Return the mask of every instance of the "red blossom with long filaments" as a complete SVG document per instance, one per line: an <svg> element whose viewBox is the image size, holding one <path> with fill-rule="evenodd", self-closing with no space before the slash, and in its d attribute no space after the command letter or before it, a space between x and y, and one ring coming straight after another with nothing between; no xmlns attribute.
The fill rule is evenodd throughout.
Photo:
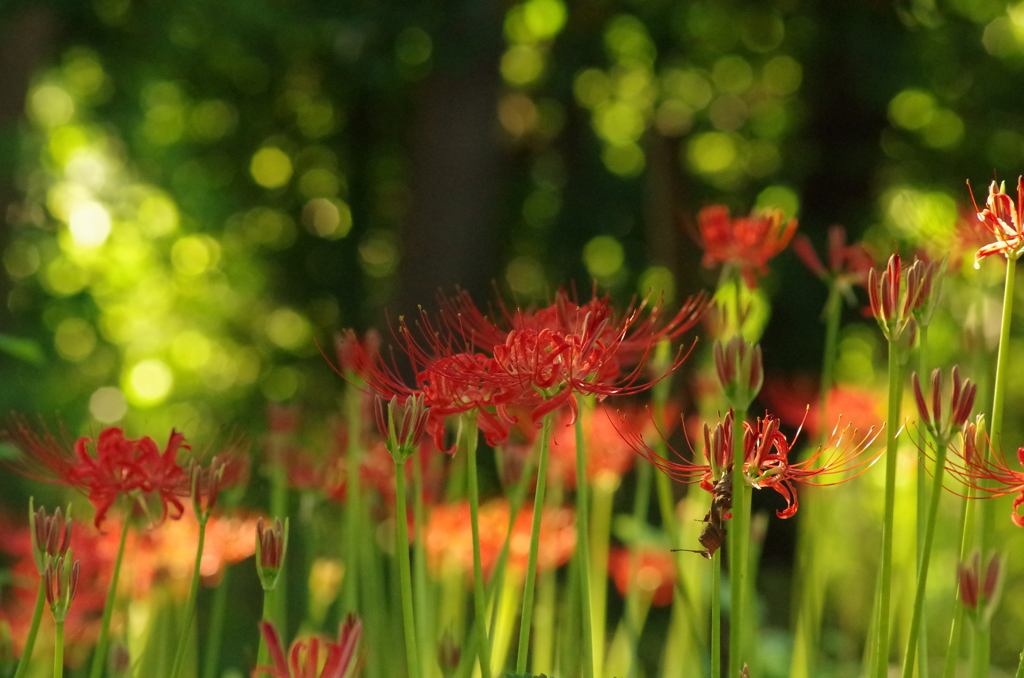
<svg viewBox="0 0 1024 678"><path fill-rule="evenodd" d="M1024 517L1018 509L1024 504L1024 471L1011 468L1008 460L1002 450L993 446L985 435L979 432L977 423L970 423L965 426L961 434L959 446L950 445L954 459L947 461L947 471L969 488L992 497L997 497L1018 494L1013 500L1011 518L1015 525L1024 528ZM1017 449L1017 458L1020 465L1024 467L1024 446ZM983 453L986 447L989 454Z"/></svg>
<svg viewBox="0 0 1024 678"><path fill-rule="evenodd" d="M790 441L779 429L779 420L770 414L753 423L744 421L744 482L756 489L772 488L782 496L787 505L776 513L781 518L788 518L795 514L799 506L795 484L826 486L838 484L860 475L877 460L880 451L871 452L870 447L876 436L873 430L857 440L857 433L848 426L842 429L837 426L831 433L828 440L807 458L795 462L790 460L790 451L800 431ZM672 450L678 461L663 458L646 445L640 435L624 430L619 430L635 450L672 478L684 483L699 483L703 490L713 493L716 484L732 471L732 410L714 428L704 424L704 463L689 460Z"/></svg>
<svg viewBox="0 0 1024 678"><path fill-rule="evenodd" d="M721 205L712 205L702 209L698 215L698 224L701 245L704 250L703 265L709 268L717 264L735 265L749 288L756 287L756 276L766 275L768 271L767 262L786 248L796 231L797 221L793 219L786 221L780 209L755 210L749 217L730 218L729 209Z"/></svg>
<svg viewBox="0 0 1024 678"><path fill-rule="evenodd" d="M121 428L111 427L101 432L95 444L87 437L80 437L69 451L68 445L60 443L49 432L37 433L22 421L16 420L3 434L21 450L22 456L15 467L30 477L75 487L86 492L96 511L95 523L98 528L115 502L123 495L139 501L155 496L161 504L161 522L173 508L172 519L179 518L185 508L179 498L181 488L189 486L189 478L177 459L179 450L190 450L182 434L172 431L163 453L151 438L127 439Z"/></svg>
<svg viewBox="0 0 1024 678"><path fill-rule="evenodd" d="M358 646L362 633L362 623L352 614L340 625L338 642L325 642L315 635L307 641L294 640L286 656L278 631L272 624L264 621L260 621L260 630L266 643L272 666L257 666L251 673L251 678L266 676L273 678L352 678L358 667ZM327 653L321 665L321 646Z"/></svg>
<svg viewBox="0 0 1024 678"><path fill-rule="evenodd" d="M971 194L978 220L995 237L995 241L978 249L975 258L975 268L979 267L981 259L996 254L1001 254L1009 261L1016 261L1024 251L1024 226L1021 211L1024 206L1024 177L1019 177L1017 189L1017 205L1005 191L1005 183L998 184L993 180L989 187L989 192L984 209L978 208L972 189Z"/></svg>

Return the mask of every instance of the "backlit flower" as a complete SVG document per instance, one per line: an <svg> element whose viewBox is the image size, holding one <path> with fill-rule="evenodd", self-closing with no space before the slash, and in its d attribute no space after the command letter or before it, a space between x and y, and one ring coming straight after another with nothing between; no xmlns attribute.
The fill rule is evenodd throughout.
<svg viewBox="0 0 1024 678"><path fill-rule="evenodd" d="M910 266L905 266L897 253L893 255L889 259L883 272L872 268L869 272L868 287L870 306L873 314L887 339L894 342L899 341L907 330L909 338L908 343L912 344L916 331L915 312L925 299L931 287L931 279L935 274L935 269L917 258Z"/></svg>
<svg viewBox="0 0 1024 678"><path fill-rule="evenodd" d="M833 430L828 440L811 455L799 461L790 461L792 445L799 433L790 441L780 430L780 421L771 414L752 422L744 422L744 458L743 481L755 489L770 488L779 493L787 504L776 513L781 518L792 517L799 507L796 484L831 485L844 482L860 474L876 460L880 451L871 454L868 450L875 437L873 430L858 440L850 427ZM714 495L717 484L733 471L732 410L713 428L705 423L703 463L687 460L677 453L678 461L665 460L649 448L639 436L623 432L635 450L671 477L683 483L699 483L702 488Z"/></svg>
<svg viewBox="0 0 1024 678"><path fill-rule="evenodd" d="M296 639L292 643L286 656L279 634L273 625L264 621L260 622L260 630L266 643L272 666L258 666L251 672L251 678L266 676L273 678L352 678L359 667L358 647L362 632L362 623L352 614L339 627L338 642L326 641L315 635L304 641ZM326 651L326 657L322 659L321 650Z"/></svg>
<svg viewBox="0 0 1024 678"><path fill-rule="evenodd" d="M95 446L90 438L82 437L77 440L72 451L58 441L48 432L39 435L19 419L4 434L21 449L23 470L32 477L75 487L85 491L96 510L95 524L98 528L103 522L108 511L119 498L126 497L143 505L150 498L157 499L161 508L160 522L166 518L172 507L174 520L180 517L185 508L179 498L183 489L189 487L189 477L177 461L179 449L190 449L181 433L172 431L163 453L151 438L127 439L121 428L111 427L101 431Z"/></svg>
<svg viewBox="0 0 1024 678"><path fill-rule="evenodd" d="M756 287L756 277L768 274L768 261L787 247L796 232L797 222L794 218L786 222L782 210L774 209L752 212L749 217L730 218L729 208L719 205L712 205L702 209L698 215L698 223L701 245L704 250L703 265L708 268L721 264L735 266L750 288Z"/></svg>
<svg viewBox="0 0 1024 678"><path fill-rule="evenodd" d="M793 249L808 268L818 277L839 287L845 294L849 295L853 286L863 285L867 282L868 272L874 265L874 258L862 243L847 244L845 227L839 225L831 225L828 230L828 268L823 264L814 249L809 238L803 234L797 234L793 241Z"/></svg>
<svg viewBox="0 0 1024 678"><path fill-rule="evenodd" d="M1016 261L1024 251L1024 225L1020 211L1024 204L1024 177L1020 177L1018 181L1016 206L1005 190L1005 183L991 182L984 209L979 209L971 191L978 220L995 237L995 241L978 249L975 258L975 267L979 268L981 259L994 254L1001 254L1009 261Z"/></svg>

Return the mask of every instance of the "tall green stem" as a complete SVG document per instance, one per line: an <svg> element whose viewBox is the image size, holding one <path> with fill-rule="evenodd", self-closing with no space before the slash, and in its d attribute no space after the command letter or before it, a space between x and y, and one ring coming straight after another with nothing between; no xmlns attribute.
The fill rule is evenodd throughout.
<svg viewBox="0 0 1024 678"><path fill-rule="evenodd" d="M487 629L487 625L482 621L486 619L487 605L484 587L478 517L479 513L478 474L476 457L478 433L475 415L470 414L465 416L463 424L463 432L465 436L470 508L474 566L474 596L475 614L480 623L474 625L477 634L479 663L482 678L490 678L491 650Z"/></svg>
<svg viewBox="0 0 1024 678"><path fill-rule="evenodd" d="M721 549L717 549L712 556L712 578L710 596L711 594L711 674L712 678L721 678L721 632L720 609L720 584L721 562Z"/></svg>
<svg viewBox="0 0 1024 678"><path fill-rule="evenodd" d="M117 554L115 560L109 589L107 595L99 635L90 670L90 678L99 678L103 675L109 643L109 632L113 611L116 601L118 582L130 522L127 516L124 516Z"/></svg>
<svg viewBox="0 0 1024 678"><path fill-rule="evenodd" d="M745 409L734 412L733 431L732 496L733 502L733 513L727 537L729 546L731 597L730 622L729 677L739 676L746 659L745 634L747 608L746 606L748 586L747 576L749 571L748 552L750 536L750 511L751 489L744 481L744 424L747 414Z"/></svg>
<svg viewBox="0 0 1024 678"><path fill-rule="evenodd" d="M205 535L208 519L199 517L199 537L189 595L186 605L185 613L171 672L171 678L179 678L183 667L187 644L193 620L200 576L201 563L205 540Z"/></svg>
<svg viewBox="0 0 1024 678"><path fill-rule="evenodd" d="M396 503L396 557L398 561L406 654L409 678L420 678L420 665L416 637L409 553L409 545L405 491L405 479L404 462L395 460Z"/></svg>
<svg viewBox="0 0 1024 678"><path fill-rule="evenodd" d="M362 514L362 498L360 472L359 468L362 454L361 446L362 436L361 393L355 386L350 386L346 393L346 421L347 435L346 466L345 527L344 541L345 549L345 566L343 595L341 599L343 613L353 613L359 611L359 552L363 545Z"/></svg>
<svg viewBox="0 0 1024 678"><path fill-rule="evenodd" d="M516 667L516 673L526 673L531 628L533 617L533 607L540 528L544 505L544 499L552 422L552 414L544 416L542 427L538 471L534 501L534 511L532 519L530 547L524 589ZM578 527L578 532L585 531Z"/></svg>
<svg viewBox="0 0 1024 678"><path fill-rule="evenodd" d="M791 664L791 678L808 678L814 670L818 640L818 635L822 604L821 588L823 575L816 534L824 497L812 490L804 498L805 508L798 526L798 546L797 559L799 564L794 579L794 585L797 589L795 610L797 618ZM834 385L834 375L842 313L842 294L840 288L832 283L825 309L826 331L819 392L818 441L824 445L830 433L829 428L831 417L828 408L829 395Z"/></svg>
<svg viewBox="0 0 1024 678"><path fill-rule="evenodd" d="M14 678L23 678L27 671L31 658L43 611L45 600L45 580L41 578L28 634L26 638L25 645L15 672Z"/></svg>
<svg viewBox="0 0 1024 678"><path fill-rule="evenodd" d="M889 341L888 369L889 376L888 409L886 424L886 470L881 562L877 596L879 603L877 618L877 632L875 646L875 675L879 678L885 678L889 659L889 622L890 612L893 529L895 497L895 482L897 459L897 436L900 426L899 421L902 396L902 371L900 363L900 347L897 341Z"/></svg>
<svg viewBox="0 0 1024 678"><path fill-rule="evenodd" d="M917 463L916 493L917 497L916 532L917 538L917 574L919 586L922 578L927 579L927 566L921 564L930 557L931 546L927 542L926 533L927 529L926 518L930 506L927 484L926 456L919 453ZM919 675L926 678L928 674L927 619L924 606L925 602L922 596L921 604L922 608L919 614L920 627L917 633L919 641L917 652L920 669ZM927 351L928 325L920 325L918 337L918 373L923 380L927 374ZM927 437L923 427L919 425L919 448L923 450L927 442ZM908 656L912 665L914 660L909 652L904 662L906 663ZM945 448L939 453L945 456ZM941 473L937 467L936 473ZM937 488L941 491L941 484Z"/></svg>
<svg viewBox="0 0 1024 678"><path fill-rule="evenodd" d="M591 589L589 529L588 487L586 469L586 441L583 420L584 412L581 412L575 423L576 465L576 501L578 541L576 555L578 561L583 644L582 661L584 678L594 677L594 630L591 607ZM604 628L598 629L603 638Z"/></svg>
<svg viewBox="0 0 1024 678"><path fill-rule="evenodd" d="M264 590L261 621L269 623L273 623L274 606L273 595L273 591ZM259 641L256 666L266 666L269 652L263 632L259 633Z"/></svg>
<svg viewBox="0 0 1024 678"><path fill-rule="evenodd" d="M628 678L633 678L637 675L640 657L638 649L642 628L638 614L640 589L635 582L640 563L640 550L637 543L630 549L629 572L629 586L625 603L626 627L630 644L631 659ZM633 518L635 528L639 529L641 525L646 525L647 510L650 502L651 487L653 480L653 466L645 459L637 458L637 483L634 497Z"/></svg>
<svg viewBox="0 0 1024 678"><path fill-rule="evenodd" d="M954 612L946 658L943 671L942 678L954 678L959 660L963 631L964 606L959 599L959 587L958 585L954 599ZM973 512L978 502L972 500L974 491L967 487L961 506L961 540L959 554L959 562L966 562L972 538Z"/></svg>
<svg viewBox="0 0 1024 678"><path fill-rule="evenodd" d="M426 552L424 540L424 519L423 474L421 461L415 453L413 459L414 536L413 541L413 558L414 598L420 656L429 663L434 655L430 630L431 622L433 618L428 578L427 577Z"/></svg>
<svg viewBox="0 0 1024 678"><path fill-rule="evenodd" d="M62 678L64 665L64 621L56 622L55 633L54 659L53 674L53 678Z"/></svg>
<svg viewBox="0 0 1024 678"><path fill-rule="evenodd" d="M225 565L221 580L214 591L209 620L209 628L204 658L203 678L217 678L218 674L221 647L226 616L229 588L229 574L231 570L230 566Z"/></svg>
<svg viewBox="0 0 1024 678"><path fill-rule="evenodd" d="M946 441L938 440L937 444L933 484L930 493L923 542L918 570L918 578L913 611L902 675L903 678L913 678L914 666L919 630L922 626L925 593L939 501L941 494L947 448ZM922 666L921 676L926 675Z"/></svg>

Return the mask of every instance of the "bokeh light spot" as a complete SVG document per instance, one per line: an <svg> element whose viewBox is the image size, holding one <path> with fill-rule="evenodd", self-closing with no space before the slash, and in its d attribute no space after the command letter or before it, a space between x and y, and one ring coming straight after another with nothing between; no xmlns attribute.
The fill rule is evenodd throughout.
<svg viewBox="0 0 1024 678"><path fill-rule="evenodd" d="M536 258L528 255L521 255L510 261L506 269L506 279L513 292L526 296L538 296L543 293L546 285L546 280L542 266Z"/></svg>
<svg viewBox="0 0 1024 678"><path fill-rule="evenodd" d="M500 67L501 72L505 80L510 84L518 86L529 84L539 78L544 68L544 60L540 50L530 45L516 45L509 48L502 57Z"/></svg>
<svg viewBox="0 0 1024 678"><path fill-rule="evenodd" d="M772 208L781 209L786 219L794 218L798 215L800 203L798 195L792 188L782 185L773 185L765 188L757 195L755 207L762 210Z"/></svg>
<svg viewBox="0 0 1024 678"><path fill-rule="evenodd" d="M715 62L712 71L712 79L718 89L728 94L742 94L753 84L753 71L749 63L739 55L726 55Z"/></svg>
<svg viewBox="0 0 1024 678"><path fill-rule="evenodd" d="M329 200L325 198L317 198L307 202L303 209L302 220L307 229L318 236L331 239L344 238L352 228L352 218L351 211L347 204L338 200Z"/></svg>
<svg viewBox="0 0 1024 678"><path fill-rule="evenodd" d="M127 414L128 404L121 390L112 386L98 388L89 398L89 413L97 421L104 424L109 424L119 421Z"/></svg>
<svg viewBox="0 0 1024 678"><path fill-rule="evenodd" d="M281 366L274 369L264 378L261 384L261 390L268 399L277 402L285 401L296 395L301 383L301 375L295 368Z"/></svg>
<svg viewBox="0 0 1024 678"><path fill-rule="evenodd" d="M691 166L697 171L703 173L715 173L728 169L738 160L738 150L735 142L729 134L718 132L708 132L695 137L690 142L687 148L687 157Z"/></svg>
<svg viewBox="0 0 1024 678"><path fill-rule="evenodd" d="M252 158L250 165L250 172L256 183L265 188L279 188L287 184L293 173L292 163L288 155L280 149L275 147L265 147L256 152Z"/></svg>
<svg viewBox="0 0 1024 678"><path fill-rule="evenodd" d="M54 337L54 345L59 355L66 360L73 362L78 362L88 357L95 348L97 340L96 332L91 324L82 318L66 318L57 326Z"/></svg>
<svg viewBox="0 0 1024 678"><path fill-rule="evenodd" d="M623 266L625 259L625 254L622 246L614 237L602 235L592 239L584 246L583 255L583 260L591 276L595 278L604 278L616 274Z"/></svg>
<svg viewBox="0 0 1024 678"><path fill-rule="evenodd" d="M592 68L581 71L575 78L573 88L576 99L582 106L589 108L595 108L607 100L611 92L611 85L607 74L598 69Z"/></svg>
<svg viewBox="0 0 1024 678"><path fill-rule="evenodd" d="M138 212L138 222L143 233L150 237L158 237L170 234L177 230L179 222L179 214L176 204L168 197L161 193L152 193L144 198L139 205Z"/></svg>
<svg viewBox="0 0 1024 678"><path fill-rule="evenodd" d="M927 125L935 114L936 104L934 97L931 93L920 90L910 89L901 92L890 101L889 108L889 116L893 123L900 127L911 130L917 130Z"/></svg>
<svg viewBox="0 0 1024 678"><path fill-rule="evenodd" d="M287 308L279 308L272 312L266 319L265 330L268 337L273 343L282 348L292 350L303 347L310 339L312 333L308 320L294 310Z"/></svg>
<svg viewBox="0 0 1024 678"><path fill-rule="evenodd" d="M433 48L433 43L429 34L421 28L414 26L403 29L397 36L395 44L395 55L400 62L408 66L418 66L424 64L430 59Z"/></svg>
<svg viewBox="0 0 1024 678"><path fill-rule="evenodd" d="M307 198L329 198L338 194L341 187L341 183L337 174L330 170L322 168L313 168L303 173L299 179L298 186L300 192Z"/></svg>
<svg viewBox="0 0 1024 678"><path fill-rule="evenodd" d="M567 17L566 5L560 0L527 0L523 5L523 21L526 28L534 39L539 40L550 39L559 33L565 24Z"/></svg>
<svg viewBox="0 0 1024 678"><path fill-rule="evenodd" d="M40 255L37 247L24 241L18 240L10 244L4 252L3 261L5 269L12 278L21 279L32 275L38 270L40 263Z"/></svg>
<svg viewBox="0 0 1024 678"><path fill-rule="evenodd" d="M791 57L784 55L775 56L765 64L762 71L763 80L769 89L778 96L785 96L795 92L801 84L803 75L801 64Z"/></svg>
<svg viewBox="0 0 1024 678"><path fill-rule="evenodd" d="M131 403L141 406L149 406L159 404L169 395L173 386L173 375L170 369L163 361L154 358L140 361L127 371L125 388L128 399Z"/></svg>
<svg viewBox="0 0 1024 678"><path fill-rule="evenodd" d="M73 239L76 244L83 247L97 247L103 244L110 234L112 227L110 216L106 209L101 204L94 202L85 202L74 207L71 211L69 217L69 229Z"/></svg>
<svg viewBox="0 0 1024 678"><path fill-rule="evenodd" d="M186 236L177 240L171 248L171 261L176 271L185 276L199 276L215 264L218 257L217 244L207 236Z"/></svg>
<svg viewBox="0 0 1024 678"><path fill-rule="evenodd" d="M183 368L195 370L200 368L206 364L212 353L212 346L210 341L203 333L193 330L186 330L175 336L171 343L170 350L175 363Z"/></svg>
<svg viewBox="0 0 1024 678"><path fill-rule="evenodd" d="M637 290L641 297L646 298L653 302L660 301L669 305L675 298L675 279L672 273L668 268L661 266L652 266L645 270L639 278Z"/></svg>
<svg viewBox="0 0 1024 678"><path fill-rule="evenodd" d="M624 177L636 177L642 173L646 164L645 152L636 144L628 143L621 145L611 145L604 148L602 152L602 160L607 169L614 174Z"/></svg>
<svg viewBox="0 0 1024 678"><path fill-rule="evenodd" d="M365 272L373 278L382 278L390 276L397 268L399 261L399 250L393 234L385 231L373 231L359 244L359 251Z"/></svg>
<svg viewBox="0 0 1024 678"><path fill-rule="evenodd" d="M33 90L29 98L29 117L42 127L51 128L57 127L68 122L73 118L75 111L75 104L70 94L60 87L53 85L41 85Z"/></svg>

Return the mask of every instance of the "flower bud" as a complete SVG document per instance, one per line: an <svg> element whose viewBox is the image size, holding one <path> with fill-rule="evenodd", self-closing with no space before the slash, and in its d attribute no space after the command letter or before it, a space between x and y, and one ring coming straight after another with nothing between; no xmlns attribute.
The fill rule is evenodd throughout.
<svg viewBox="0 0 1024 678"><path fill-rule="evenodd" d="M741 336L734 336L727 344L723 345L720 341L716 341L714 349L715 364L719 379L729 405L737 410L746 410L759 392L763 383L763 364L760 346L756 344L749 344Z"/></svg>
<svg viewBox="0 0 1024 678"><path fill-rule="evenodd" d="M930 410L922 390L919 378L916 372L912 375L912 381L915 399L921 423L939 444L943 444L966 425L975 400L977 386L968 379L961 380L958 367L952 369L952 385L948 417L943 418L942 395L942 383L941 370L934 369L931 376L931 406Z"/></svg>
<svg viewBox="0 0 1024 678"><path fill-rule="evenodd" d="M926 282L931 279L926 273L926 264L917 260L909 267L905 269L898 254L893 254L888 261L884 273L871 268L868 277L868 288L871 310L884 334L890 342L897 342L914 319L914 312L920 306ZM912 344L913 335L908 343Z"/></svg>
<svg viewBox="0 0 1024 678"><path fill-rule="evenodd" d="M989 559L984 568L984 576L982 576L981 557L975 551L969 565L958 564L959 593L961 601L970 611L977 620L987 624L998 602L1002 558L998 554L994 555Z"/></svg>
<svg viewBox="0 0 1024 678"><path fill-rule="evenodd" d="M387 403L381 398L376 399L375 416L378 430L393 458L398 462L408 459L416 449L426 426L429 410L424 404L424 397L422 393L407 396L401 402L396 395Z"/></svg>
<svg viewBox="0 0 1024 678"><path fill-rule="evenodd" d="M70 548L66 554L55 558L48 556L46 567L44 571L44 585L46 598L55 622L60 623L64 621L71 604L76 595L80 574L80 562L76 560L69 568L67 564L71 557Z"/></svg>
<svg viewBox="0 0 1024 678"><path fill-rule="evenodd" d="M287 549L289 520L285 519L283 526L280 520L276 519L272 529L265 529L263 519L259 518L257 522L256 557L257 571L264 591L274 590L282 568Z"/></svg>
<svg viewBox="0 0 1024 678"><path fill-rule="evenodd" d="M42 576L46 568L47 556L55 558L66 554L70 545L71 529L70 505L64 515L59 506L52 516L48 516L44 507L34 510L34 498L30 498L29 516L33 553L38 572Z"/></svg>

